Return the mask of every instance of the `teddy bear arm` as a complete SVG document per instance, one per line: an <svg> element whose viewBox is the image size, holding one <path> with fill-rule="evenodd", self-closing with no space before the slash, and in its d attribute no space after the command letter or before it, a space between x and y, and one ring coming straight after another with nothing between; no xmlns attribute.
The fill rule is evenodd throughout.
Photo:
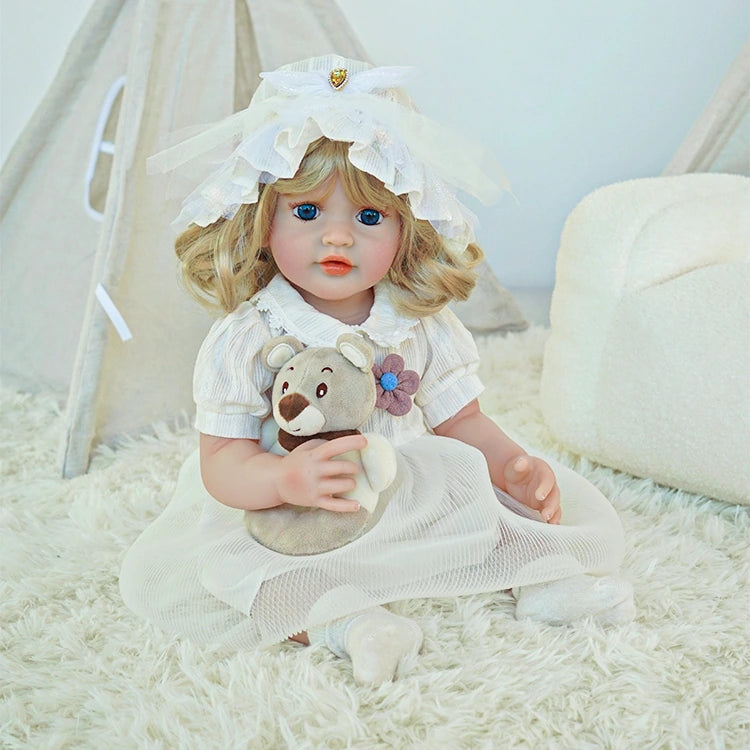
<svg viewBox="0 0 750 750"><path fill-rule="evenodd" d="M380 492L386 489L395 480L397 465L396 454L392 444L384 436L374 433L365 433L368 443L361 453L363 469L373 489Z"/></svg>

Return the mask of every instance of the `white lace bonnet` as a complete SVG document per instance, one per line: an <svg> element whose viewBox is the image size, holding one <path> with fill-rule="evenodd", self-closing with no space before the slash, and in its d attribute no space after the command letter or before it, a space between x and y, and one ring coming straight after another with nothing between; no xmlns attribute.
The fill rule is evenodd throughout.
<svg viewBox="0 0 750 750"><path fill-rule="evenodd" d="M322 136L337 141L350 142L349 159L354 166L378 178L393 194L406 195L414 217L430 221L452 251L460 254L474 238L475 216L455 198L454 189L464 190L485 203L496 201L508 186L501 168L487 151L454 132L419 114L400 85L412 75L413 68L379 67L333 55L304 60L261 75L262 80L247 108L148 159L148 172L176 172L198 184L187 197L173 225L180 231L192 223L205 227L222 217L233 218L241 204L257 202L259 184L294 176L310 144Z"/></svg>

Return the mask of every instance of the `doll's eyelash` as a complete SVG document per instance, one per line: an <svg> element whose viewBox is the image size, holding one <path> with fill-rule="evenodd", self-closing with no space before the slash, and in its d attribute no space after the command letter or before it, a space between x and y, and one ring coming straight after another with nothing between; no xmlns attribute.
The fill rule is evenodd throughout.
<svg viewBox="0 0 750 750"><path fill-rule="evenodd" d="M365 204L358 209L357 213L361 213L363 211L370 210L377 211L382 217L387 217L391 214L391 210L379 207L376 205L369 204Z"/></svg>

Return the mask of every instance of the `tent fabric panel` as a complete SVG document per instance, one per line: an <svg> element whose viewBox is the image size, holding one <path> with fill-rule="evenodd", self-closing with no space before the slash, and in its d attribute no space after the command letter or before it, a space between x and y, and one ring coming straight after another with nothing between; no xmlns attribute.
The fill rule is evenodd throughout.
<svg viewBox="0 0 750 750"><path fill-rule="evenodd" d="M259 81L259 74L262 70L258 49L255 43L255 35L254 24L246 0L236 0L235 9L235 34L234 38L235 60L234 111L239 111L247 107Z"/></svg>
<svg viewBox="0 0 750 750"><path fill-rule="evenodd" d="M84 198L86 179L96 127L104 97L112 82L125 71L133 7L109 0L96 4L89 19L74 38L60 70L29 126L23 131L0 175L3 189L1 237L3 270L0 280L0 375L4 383L32 391L44 388L64 393L68 390L85 309L86 300L101 224L86 212Z"/></svg>
<svg viewBox="0 0 750 750"><path fill-rule="evenodd" d="M123 109L118 129L113 172L78 360L68 405L67 444L63 453L63 473L69 477L86 471L92 440L107 441L118 435L142 431L155 421L174 418L192 404L191 375L196 350L212 319L191 300L179 283L173 247L174 235L168 219L178 212L177 199L168 200L166 178L145 175L145 159L159 148L165 134L193 123L232 114L234 99L234 48L225 41L234 38L234 0L209 3L182 3L141 0L134 28ZM93 289L101 281L132 331L133 339L122 343L94 300Z"/></svg>

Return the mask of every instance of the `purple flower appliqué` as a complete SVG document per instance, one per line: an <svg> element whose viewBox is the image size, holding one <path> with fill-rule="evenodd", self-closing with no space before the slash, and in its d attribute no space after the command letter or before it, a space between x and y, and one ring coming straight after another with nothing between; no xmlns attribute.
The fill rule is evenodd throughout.
<svg viewBox="0 0 750 750"><path fill-rule="evenodd" d="M396 354L389 354L380 366L374 365L372 369L375 377L377 394L376 407L384 409L395 416L402 416L409 412L412 407L412 396L418 391L420 379L415 371L404 369L405 364L403 358Z"/></svg>

